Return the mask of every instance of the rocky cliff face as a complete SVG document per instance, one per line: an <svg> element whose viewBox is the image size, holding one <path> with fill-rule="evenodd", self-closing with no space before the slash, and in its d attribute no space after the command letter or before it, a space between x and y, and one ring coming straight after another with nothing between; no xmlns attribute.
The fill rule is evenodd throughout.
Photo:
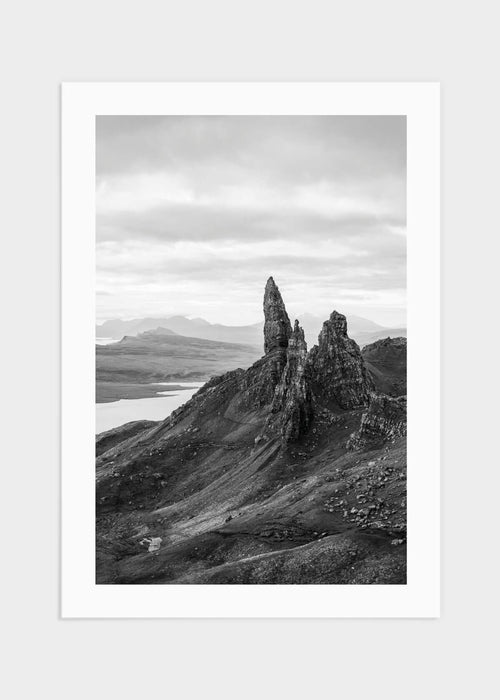
<svg viewBox="0 0 500 700"><path fill-rule="evenodd" d="M313 347L309 356L309 364L311 368L311 372L318 390L328 399L336 403L341 409L352 409L367 405L372 388L372 384L368 377L363 359L358 345L348 337L346 317L334 310L329 319L324 323L318 339L318 345Z"/></svg>
<svg viewBox="0 0 500 700"><path fill-rule="evenodd" d="M348 443L349 449L357 449L373 444L386 442L406 435L407 425L407 406L406 397L393 398L385 395L377 395L373 394L367 411L362 415L360 429L350 436Z"/></svg>

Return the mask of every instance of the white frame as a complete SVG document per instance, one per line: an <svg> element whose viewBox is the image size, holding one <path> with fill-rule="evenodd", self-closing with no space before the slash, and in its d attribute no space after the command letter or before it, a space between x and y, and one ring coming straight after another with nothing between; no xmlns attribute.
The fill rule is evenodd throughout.
<svg viewBox="0 0 500 700"><path fill-rule="evenodd" d="M439 507L440 457L439 436L440 334L439 83L64 83L62 89L62 565L62 617L79 618L246 617L439 617ZM408 579L407 585L95 585L95 463L94 459L95 307L95 115L112 115L211 115L329 115L407 115L408 299Z"/></svg>

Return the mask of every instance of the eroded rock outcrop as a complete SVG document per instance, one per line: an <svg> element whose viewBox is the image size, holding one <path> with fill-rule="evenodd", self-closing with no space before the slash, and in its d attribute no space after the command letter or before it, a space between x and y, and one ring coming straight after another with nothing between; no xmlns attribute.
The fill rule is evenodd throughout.
<svg viewBox="0 0 500 700"><path fill-rule="evenodd" d="M384 395L377 395L373 394L367 411L363 414L359 430L351 435L348 442L348 449L359 449L372 443L383 442L406 435L407 427L407 404L406 397L395 398Z"/></svg>
<svg viewBox="0 0 500 700"><path fill-rule="evenodd" d="M287 361L279 383L276 388L272 408L273 416L270 421L278 424L282 440L286 443L299 439L308 429L313 415L311 390L307 362L307 346L303 330L296 320L295 326L288 343L287 354ZM275 418L278 413L280 418Z"/></svg>
<svg viewBox="0 0 500 700"><path fill-rule="evenodd" d="M368 405L370 392L372 388L359 347L354 340L350 339L347 333L347 324L346 317L334 310L328 320L324 322L323 327L318 339L318 345L313 347L309 355L309 362L311 369L311 374L315 383L326 398L335 402L343 409L351 409Z"/></svg>
<svg viewBox="0 0 500 700"><path fill-rule="evenodd" d="M278 349L287 349L289 339L292 334L292 327L280 292L272 277L270 277L267 282L265 290L263 306L265 320L264 327L264 349L266 354Z"/></svg>

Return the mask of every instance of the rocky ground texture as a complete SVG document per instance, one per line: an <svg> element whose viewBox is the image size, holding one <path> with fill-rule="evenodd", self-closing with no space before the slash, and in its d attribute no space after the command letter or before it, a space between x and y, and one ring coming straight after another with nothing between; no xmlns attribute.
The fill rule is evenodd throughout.
<svg viewBox="0 0 500 700"><path fill-rule="evenodd" d="M382 349L371 349L369 362L348 335L345 317L334 311L324 324L317 344L308 353L302 330L296 321L293 330L275 280L269 278L264 295L264 355L247 370L237 370L212 378L184 405L163 421L130 423L97 437L96 504L96 575L98 584L249 583L401 584L406 582L406 401L400 394L403 378L400 339L388 340Z"/></svg>

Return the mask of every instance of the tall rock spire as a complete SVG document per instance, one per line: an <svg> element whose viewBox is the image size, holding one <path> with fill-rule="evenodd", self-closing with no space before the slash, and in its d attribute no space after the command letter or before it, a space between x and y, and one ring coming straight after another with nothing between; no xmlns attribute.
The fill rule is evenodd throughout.
<svg viewBox="0 0 500 700"><path fill-rule="evenodd" d="M280 424L280 430L283 442L287 443L299 439L308 429L313 417L312 398L309 383L307 363L307 347L303 330L296 319L293 332L289 340L287 352L287 362L279 383L276 388L272 409L273 413L280 412L280 418L274 420Z"/></svg>
<svg viewBox="0 0 500 700"><path fill-rule="evenodd" d="M328 320L324 322L323 327L318 339L318 345L313 347L309 355L309 361L312 373L317 386L321 388L321 392L327 399L334 400L341 408L350 409L367 405L372 388L359 347L354 340L350 339L347 333L347 324L346 317L334 310Z"/></svg>
<svg viewBox="0 0 500 700"><path fill-rule="evenodd" d="M271 276L267 282L265 290L263 307L265 320L264 329L264 349L266 354L278 348L286 349L288 346L288 341L292 334L291 324L282 298L278 288Z"/></svg>

